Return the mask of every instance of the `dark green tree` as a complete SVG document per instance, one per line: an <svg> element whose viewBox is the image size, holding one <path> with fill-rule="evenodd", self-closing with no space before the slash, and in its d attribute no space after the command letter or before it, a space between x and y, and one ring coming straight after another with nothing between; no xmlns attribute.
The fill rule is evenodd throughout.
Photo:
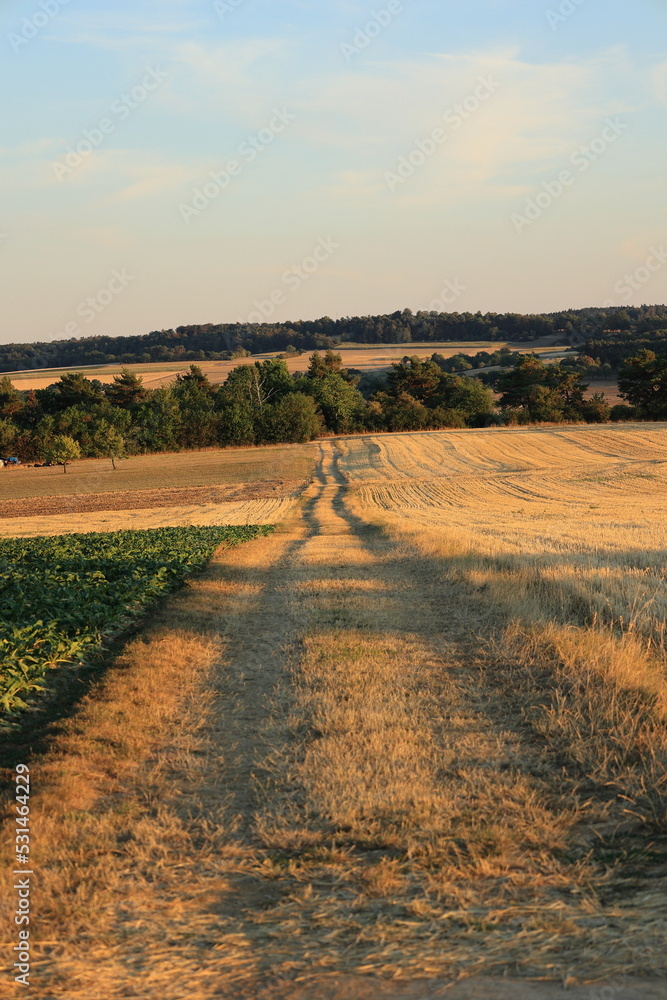
<svg viewBox="0 0 667 1000"><path fill-rule="evenodd" d="M77 406L87 406L102 403L104 399L103 387L99 381L87 379L82 373L64 373L57 382L45 389L36 391L36 395L40 405L45 413L56 413Z"/></svg>
<svg viewBox="0 0 667 1000"><path fill-rule="evenodd" d="M427 405L432 401L434 405L437 397L442 373L438 365L431 360L422 361L416 355L399 363L392 364L387 377L389 393L397 397L406 393Z"/></svg>
<svg viewBox="0 0 667 1000"><path fill-rule="evenodd" d="M258 434L264 442L279 442L302 443L310 441L317 437L323 429L323 420L312 397L301 393L293 393L284 397L273 405L268 405L263 412L261 422L258 427Z"/></svg>
<svg viewBox="0 0 667 1000"><path fill-rule="evenodd" d="M667 419L667 356L659 356L651 350L643 349L634 356L627 359L619 371L618 383L620 396L637 408L641 417L656 420Z"/></svg>
<svg viewBox="0 0 667 1000"><path fill-rule="evenodd" d="M143 379L127 369L123 368L120 375L116 376L111 384L105 386L103 391L106 398L113 406L128 409L145 399L148 391L143 387Z"/></svg>
<svg viewBox="0 0 667 1000"><path fill-rule="evenodd" d="M170 451L178 449L182 419L177 399L169 387L160 387L152 392L136 406L133 415L131 438L133 448L141 452L149 452Z"/></svg>

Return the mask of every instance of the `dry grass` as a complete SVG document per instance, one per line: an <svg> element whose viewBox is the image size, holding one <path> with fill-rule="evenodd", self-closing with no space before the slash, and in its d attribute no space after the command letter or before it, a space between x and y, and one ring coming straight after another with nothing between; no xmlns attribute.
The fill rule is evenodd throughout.
<svg viewBox="0 0 667 1000"><path fill-rule="evenodd" d="M64 514L14 518L0 521L0 537L26 537L87 532L108 532L122 530L134 530L178 526L204 526L258 524L275 524L284 520L294 506L294 500L261 499L248 501L188 506L173 506L161 508Z"/></svg>
<svg viewBox="0 0 667 1000"><path fill-rule="evenodd" d="M628 798L628 811L665 828L664 798L667 785L667 651L665 647L667 547L667 463L663 459L667 430L658 428L528 431L518 438L486 432L436 437L428 445L415 436L364 442L362 448L379 447L373 472L395 476L390 485L361 487L356 508L380 508L384 524L438 566L442 578L460 582L503 615L507 623L501 638L494 639L496 661L513 664L502 673L508 690L523 692L524 715L555 752L566 753L589 780L612 784ZM342 467L362 483L367 473L356 474L358 442L347 442ZM444 476L414 483L416 468L423 474L441 460Z"/></svg>
<svg viewBox="0 0 667 1000"><path fill-rule="evenodd" d="M629 631L628 604L642 583L626 570L641 567L641 551L615 530L612 543L603 540L616 510L635 544L644 525L642 507L657 512L664 500L645 468L660 476L665 429L601 430L478 432L355 439L321 446L322 465L300 505L275 536L216 556L208 571L170 601L145 639L136 642L34 774L42 910L39 947L40 1000L257 998L265 977L293 980L348 974L401 978L503 975L565 983L631 975L664 976L664 876L658 807L665 702L657 603L637 611ZM646 562L657 583L664 528L655 518ZM606 522L590 512L588 479L593 475ZM165 711L156 714L157 691L164 691ZM612 609L602 623L601 599Z"/></svg>
<svg viewBox="0 0 667 1000"><path fill-rule="evenodd" d="M195 452L159 454L135 457L119 463L117 470L113 470L108 459L89 459L74 463L65 476L60 468L24 468L0 470L0 499L75 495L132 490L221 485L267 481L310 479L317 454L315 446L303 445L277 445L260 448L232 449L212 449Z"/></svg>

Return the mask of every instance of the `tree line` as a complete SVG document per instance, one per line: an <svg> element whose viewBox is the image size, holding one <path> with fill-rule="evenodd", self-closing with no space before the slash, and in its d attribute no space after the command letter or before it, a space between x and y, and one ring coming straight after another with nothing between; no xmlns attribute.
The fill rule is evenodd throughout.
<svg viewBox="0 0 667 1000"><path fill-rule="evenodd" d="M667 305L619 308L570 310L546 314L448 313L405 309L387 315L320 319L272 324L211 324L186 326L135 336L96 336L58 341L0 345L0 372L89 365L177 362L185 364L209 360L226 360L251 354L278 352L290 349L300 352L332 348L343 342L399 344L443 342L507 341L525 344L548 335L558 335L564 343L579 345L604 338L606 334L640 337L661 330L667 338Z"/></svg>
<svg viewBox="0 0 667 1000"><path fill-rule="evenodd" d="M368 431L409 431L547 422L603 422L611 419L667 419L667 358L646 350L625 362L618 383L629 404L611 409L601 392L587 396L583 372L570 365L542 362L535 354L513 355L511 367L493 374L493 388L477 378L443 369L443 357L436 352L429 360L407 355L362 393L359 376L343 368L341 355L329 350L311 355L306 372L291 375L284 360L272 359L236 366L221 387L211 383L199 366L192 364L186 374L179 374L173 384L148 391L139 376L126 369L105 385L80 373L68 373L44 390L18 391L7 375L0 380L0 456L15 455L25 462L47 462L64 465L79 457L109 457L113 463L124 455L210 447L306 442L324 434L345 434Z"/></svg>

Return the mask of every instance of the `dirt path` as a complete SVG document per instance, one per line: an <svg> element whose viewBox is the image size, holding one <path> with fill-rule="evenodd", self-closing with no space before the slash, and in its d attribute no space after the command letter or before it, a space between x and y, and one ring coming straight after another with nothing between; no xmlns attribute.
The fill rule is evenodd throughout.
<svg viewBox="0 0 667 1000"><path fill-rule="evenodd" d="M509 706L494 705L477 639L494 624L480 610L472 632L467 596L438 578L432 567L351 510L333 444L323 444L317 473L290 525L270 539L216 556L208 571L169 603L146 636L132 646L103 689L90 698L34 778L38 868L42 872L36 978L39 1000L259 998L269 1000L420 1000L443 995L458 1000L548 1000L567 983L575 1000L600 996L585 983L611 983L605 996L618 1000L657 1000L661 986L626 977L665 973L661 951L664 923L640 924L650 889L641 881L617 895L577 838L581 820L550 772L542 746L530 739ZM511 978L553 981L512 985ZM160 677L164 683L163 706L158 713ZM510 977L494 984L477 976Z"/></svg>

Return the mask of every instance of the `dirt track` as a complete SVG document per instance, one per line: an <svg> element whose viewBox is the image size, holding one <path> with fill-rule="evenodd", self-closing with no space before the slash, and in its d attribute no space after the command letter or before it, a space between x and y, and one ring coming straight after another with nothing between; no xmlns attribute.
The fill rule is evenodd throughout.
<svg viewBox="0 0 667 1000"><path fill-rule="evenodd" d="M665 928L657 918L641 926L654 881L635 877L611 903L603 901L607 876L588 865L588 847L578 848L582 825L561 798L567 761L555 777L509 704L499 711L479 656L479 636L493 624L492 612L476 605L475 632L470 629L471 597L353 508L334 444L323 444L319 470L291 523L271 539L216 556L208 571L168 604L148 633L132 646L102 692L90 699L46 763L34 773L41 930L48 943L37 951L40 1000L213 1000L432 1000L552 1000L567 980L573 1000L588 1000L617 975L665 974L661 948ZM659 1000L663 984L634 981L602 995L617 1000ZM533 979L528 983L454 981L479 976Z"/></svg>

